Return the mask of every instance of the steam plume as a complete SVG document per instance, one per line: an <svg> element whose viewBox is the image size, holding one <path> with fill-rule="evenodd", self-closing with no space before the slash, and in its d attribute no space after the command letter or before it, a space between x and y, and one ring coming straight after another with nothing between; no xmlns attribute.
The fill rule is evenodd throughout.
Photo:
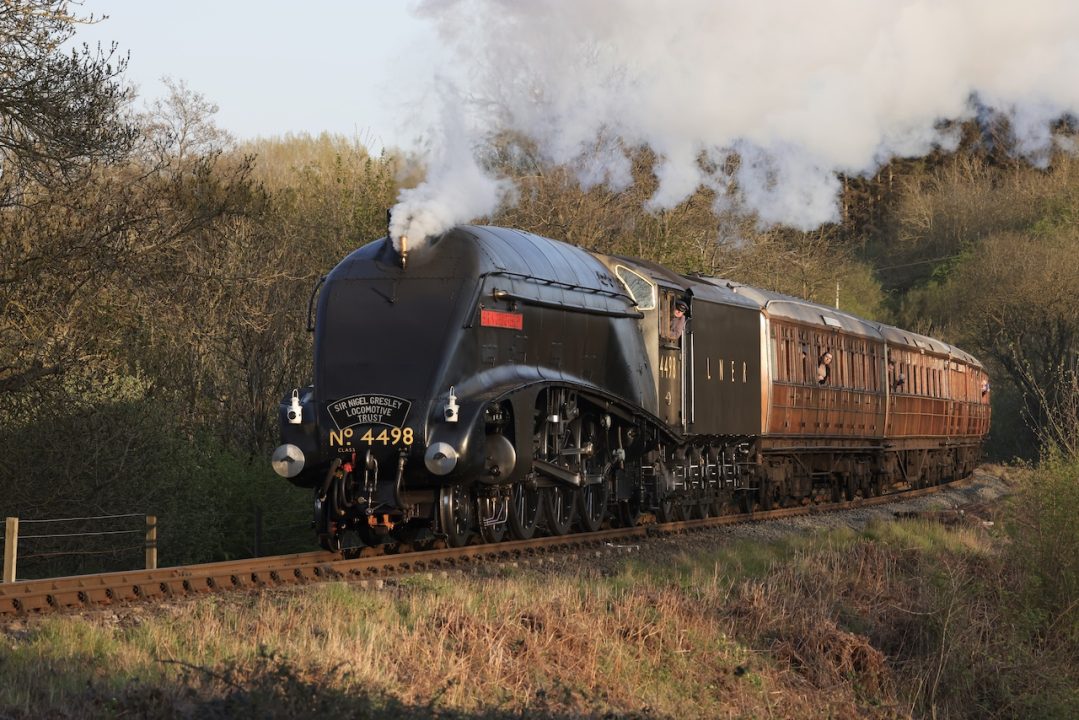
<svg viewBox="0 0 1079 720"><path fill-rule="evenodd" d="M491 177L482 170L473 153L473 143L460 104L454 102L456 94L450 86L442 90L441 115L443 136L430 163L425 182L414 188L402 190L391 213L390 234L399 252L401 236L408 237L414 244L441 233L457 223L491 212L510 189L510 182Z"/></svg>
<svg viewBox="0 0 1079 720"><path fill-rule="evenodd" d="M402 194L391 234L436 234L459 222L495 210L507 184L485 176L471 153L483 133L497 126L515 130L535 140L547 161L575 166L584 185L602 182L618 187L629 183L629 164L622 148L647 145L657 153L659 186L649 207L673 207L702 186L716 188L721 205L735 204L758 214L763 223L782 223L805 229L838 219L836 173L868 174L895 156L921 156L936 147L953 148L957 140L940 121L967 119L987 110L1010 119L1019 152L1038 165L1046 163L1054 143L1049 123L1079 108L1079 86L1073 72L1079 65L1079 5L1072 0L898 0L878 3L861 0L758 0L675 0L666 3L632 0L426 0L419 12L435 23L468 98L495 112L473 114L471 130L450 112L443 154L431 162L428 182ZM740 157L733 170L722 160L734 153ZM597 143L597 138L619 138L620 142ZM449 104L459 110L467 105L460 99ZM737 196L724 195L735 185Z"/></svg>

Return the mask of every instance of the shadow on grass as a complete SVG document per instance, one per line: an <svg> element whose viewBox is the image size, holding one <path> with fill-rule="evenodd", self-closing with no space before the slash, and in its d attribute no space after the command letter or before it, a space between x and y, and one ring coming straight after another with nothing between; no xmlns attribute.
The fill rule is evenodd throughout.
<svg viewBox="0 0 1079 720"><path fill-rule="evenodd" d="M135 679L122 684L107 680L88 679L82 687L61 694L27 698L29 707L0 707L0 719L113 717L222 719L229 718L352 718L360 720L390 718L436 718L442 720L519 720L523 718L546 720L609 719L620 718L645 720L658 717L647 710L624 713L574 708L570 694L541 695L526 706L484 708L466 711L442 706L441 694L424 703L408 703L378 690L347 690L348 676L337 668L317 675L273 656L262 656L252 665L228 665L219 670L172 661L162 661L179 669L172 679L145 682ZM73 669L73 675L81 674L80 670Z"/></svg>

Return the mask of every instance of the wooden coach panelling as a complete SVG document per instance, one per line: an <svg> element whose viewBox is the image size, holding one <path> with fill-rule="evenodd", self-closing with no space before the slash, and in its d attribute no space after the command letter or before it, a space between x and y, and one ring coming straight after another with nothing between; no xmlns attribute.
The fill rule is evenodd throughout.
<svg viewBox="0 0 1079 720"><path fill-rule="evenodd" d="M889 349L888 380L892 398L887 431L889 436L897 439L921 437L945 437L950 438L979 437L988 431L989 419L989 403L986 373L980 368L961 360L927 351L923 348L891 345Z"/></svg>
<svg viewBox="0 0 1079 720"><path fill-rule="evenodd" d="M769 338L772 357L772 396L767 428L769 435L790 436L860 438L880 438L884 429L883 362L883 344L870 338L852 335L833 328L812 327L773 318L770 322ZM817 380L818 359L827 351L832 352L833 359L827 379L823 384Z"/></svg>

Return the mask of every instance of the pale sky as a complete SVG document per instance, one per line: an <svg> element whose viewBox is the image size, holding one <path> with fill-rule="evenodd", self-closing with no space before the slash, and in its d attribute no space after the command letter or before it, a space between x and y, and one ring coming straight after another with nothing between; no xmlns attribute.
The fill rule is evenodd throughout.
<svg viewBox="0 0 1079 720"><path fill-rule="evenodd" d="M104 45L116 40L122 53L131 52L125 80L138 86L141 100L151 100L165 92L160 80L164 75L182 81L220 107L216 122L240 140L302 132L314 134L327 131L358 137L374 151L385 145L407 145L424 127L410 112L410 103L431 85L436 43L430 26L411 15L412 2L404 0L308 0L304 2L269 0L83 0L82 13L110 16L98 25L80 27L75 40Z"/></svg>

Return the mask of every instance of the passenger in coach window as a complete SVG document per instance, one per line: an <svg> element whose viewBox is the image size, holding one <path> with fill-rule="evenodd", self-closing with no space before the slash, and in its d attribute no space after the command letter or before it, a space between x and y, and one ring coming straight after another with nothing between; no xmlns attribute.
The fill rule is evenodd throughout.
<svg viewBox="0 0 1079 720"><path fill-rule="evenodd" d="M673 316L670 323L670 335L672 339L679 339L682 335L684 331L686 322L686 314L690 308L684 300L678 300L674 303Z"/></svg>
<svg viewBox="0 0 1079 720"><path fill-rule="evenodd" d="M905 379L902 371L896 372L896 366L894 361L889 359L888 364L888 373L892 391L898 391L905 383Z"/></svg>
<svg viewBox="0 0 1079 720"><path fill-rule="evenodd" d="M832 360L832 353L827 349L819 358L818 363L817 378L818 384L822 385L827 383L830 378L830 367Z"/></svg>

